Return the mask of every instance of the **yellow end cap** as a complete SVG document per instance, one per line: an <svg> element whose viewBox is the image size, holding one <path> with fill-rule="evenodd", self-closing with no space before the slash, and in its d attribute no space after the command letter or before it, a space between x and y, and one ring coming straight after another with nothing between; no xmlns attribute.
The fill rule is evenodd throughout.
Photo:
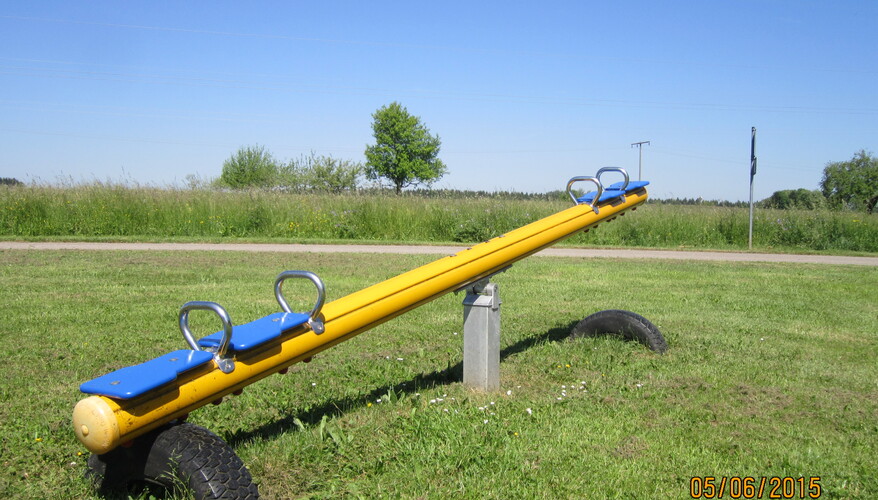
<svg viewBox="0 0 878 500"><path fill-rule="evenodd" d="M91 452L100 455L108 452L115 448L120 443L120 433L115 414L109 404L102 398L98 396L92 396L77 402L73 412L73 426L77 439Z"/></svg>

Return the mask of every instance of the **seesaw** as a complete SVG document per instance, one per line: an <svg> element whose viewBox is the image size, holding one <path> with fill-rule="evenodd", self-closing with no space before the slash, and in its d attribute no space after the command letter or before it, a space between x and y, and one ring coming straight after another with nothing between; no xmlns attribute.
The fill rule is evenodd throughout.
<svg viewBox="0 0 878 500"><path fill-rule="evenodd" d="M78 402L73 411L73 427L77 438L94 454L89 460L90 472L102 489L137 479L169 486L182 483L199 498L254 498L259 495L244 464L219 437L200 427L183 422L190 412L211 403L219 404L226 395L240 393L244 387L270 375L285 373L291 364L310 360L313 355L452 291L466 291L464 302L464 383L483 390L499 390L499 293L490 277L517 262L580 231L586 231L633 210L647 200L646 181L630 181L625 170L609 166L598 171L594 177L573 177L565 188L575 205L562 211L326 304L325 286L319 276L307 271L282 271L274 283L274 292L281 311L245 324L234 325L228 312L215 302L187 302L179 311L179 326L188 347L121 369L81 384L80 391L92 395ZM626 311L601 311L581 321L572 332L574 336L611 332L633 337L659 353L668 348L659 331L643 317ZM308 279L316 287L317 301L309 313L292 312L284 296L283 285L288 279ZM189 328L189 314L200 310L211 311L219 317L224 329L197 340ZM577 197L572 188L577 182L592 182L597 190ZM621 173L625 179L604 188L600 179L607 172Z"/></svg>

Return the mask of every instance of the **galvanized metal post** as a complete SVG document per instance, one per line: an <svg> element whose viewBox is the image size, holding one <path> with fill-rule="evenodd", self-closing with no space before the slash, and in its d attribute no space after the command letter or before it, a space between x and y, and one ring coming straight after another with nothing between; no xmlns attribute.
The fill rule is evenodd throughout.
<svg viewBox="0 0 878 500"><path fill-rule="evenodd" d="M464 344L463 367L463 383L472 388L487 392L498 391L500 387L499 376L500 331L500 307L499 286L484 279L466 288L466 296L463 301L464 311Z"/></svg>
<svg viewBox="0 0 878 500"><path fill-rule="evenodd" d="M752 249L753 218L753 194L754 178L756 174L757 159L755 153L756 127L751 127L751 159L750 182L749 218L748 249Z"/></svg>

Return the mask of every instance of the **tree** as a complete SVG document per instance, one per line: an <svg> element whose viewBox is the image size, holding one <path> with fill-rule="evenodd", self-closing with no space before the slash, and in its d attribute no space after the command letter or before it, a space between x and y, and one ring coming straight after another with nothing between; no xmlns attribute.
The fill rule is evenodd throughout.
<svg viewBox="0 0 878 500"><path fill-rule="evenodd" d="M380 108L372 115L373 119L372 129L376 144L367 146L365 152L366 159L365 174L371 180L385 178L393 184L398 195L404 187L422 184L429 186L446 173L446 167L438 157L441 142L438 136L431 135L426 126L422 124L420 118L409 114L406 108L396 102Z"/></svg>
<svg viewBox="0 0 878 500"><path fill-rule="evenodd" d="M236 189L255 187L265 187L273 185L278 175L278 164L271 154L262 145L240 147L237 152L224 161L220 182L224 185Z"/></svg>
<svg viewBox="0 0 878 500"><path fill-rule="evenodd" d="M801 188L794 190L783 190L774 192L770 197L762 201L761 204L764 208L787 209L817 209L825 206L826 200L820 190L809 190Z"/></svg>
<svg viewBox="0 0 878 500"><path fill-rule="evenodd" d="M826 165L820 186L823 194L831 205L853 208L864 208L868 213L872 213L878 203L878 159L864 150L860 150L847 162L831 162Z"/></svg>

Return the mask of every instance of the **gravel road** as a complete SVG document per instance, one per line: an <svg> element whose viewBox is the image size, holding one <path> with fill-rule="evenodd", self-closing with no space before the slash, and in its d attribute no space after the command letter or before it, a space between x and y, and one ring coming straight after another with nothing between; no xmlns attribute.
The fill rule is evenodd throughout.
<svg viewBox="0 0 878 500"><path fill-rule="evenodd" d="M339 253L374 253L451 255L467 247L461 246L370 245L272 244L226 243L219 244L197 243L114 243L92 242L28 242L0 241L0 250L93 250L204 251L284 252ZM605 258L686 260L703 261L754 262L776 262L843 265L878 266L878 257L754 253L675 251L658 250L549 248L539 252L536 256L558 257Z"/></svg>

